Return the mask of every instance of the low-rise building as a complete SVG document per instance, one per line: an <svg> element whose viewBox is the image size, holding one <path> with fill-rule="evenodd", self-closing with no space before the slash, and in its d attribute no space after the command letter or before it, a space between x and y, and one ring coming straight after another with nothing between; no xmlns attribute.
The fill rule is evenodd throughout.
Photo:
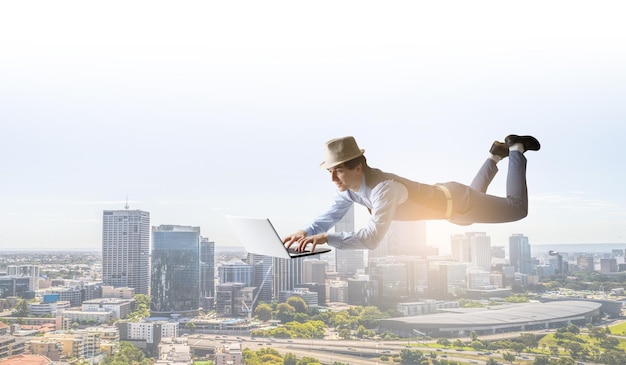
<svg viewBox="0 0 626 365"><path fill-rule="evenodd" d="M6 335L4 336L0 336L0 359L15 355L24 354L25 350L26 339L22 338L15 337L10 335Z"/></svg>
<svg viewBox="0 0 626 365"><path fill-rule="evenodd" d="M244 361L242 353L241 344L239 343L233 343L217 349L217 352L215 356L215 365L244 365Z"/></svg>
<svg viewBox="0 0 626 365"><path fill-rule="evenodd" d="M81 307L82 311L89 312L106 312L108 311L112 313L114 319L125 319L131 311L132 304L134 303L134 299L105 298L95 299L83 302Z"/></svg>
<svg viewBox="0 0 626 365"><path fill-rule="evenodd" d="M28 303L28 314L35 316L41 316L48 315L55 316L61 312L70 308L70 301L57 301L51 302L44 301L37 303Z"/></svg>

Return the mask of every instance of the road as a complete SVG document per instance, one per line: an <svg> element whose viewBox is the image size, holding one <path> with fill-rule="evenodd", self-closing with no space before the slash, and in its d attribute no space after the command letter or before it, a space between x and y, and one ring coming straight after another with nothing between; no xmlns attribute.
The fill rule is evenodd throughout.
<svg viewBox="0 0 626 365"><path fill-rule="evenodd" d="M480 365L484 365L488 357L479 355L477 351L459 351L448 349L439 350L415 347L415 343L410 344L406 341L329 340L311 339L282 339L252 338L244 336L238 338L234 336L220 336L222 341L238 341L242 344L242 348L247 348L255 351L265 347L273 348L282 354L290 352L298 357L307 356L314 357L324 364L332 364L336 361L357 365L385 364L389 362L380 361L380 357L384 355L392 356L407 348L419 350L427 355L431 352L435 352L439 358ZM500 354L492 354L499 362L503 362Z"/></svg>

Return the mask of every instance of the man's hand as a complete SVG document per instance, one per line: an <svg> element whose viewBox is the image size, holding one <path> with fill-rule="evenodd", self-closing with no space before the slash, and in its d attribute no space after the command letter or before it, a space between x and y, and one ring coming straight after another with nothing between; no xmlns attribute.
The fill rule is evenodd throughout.
<svg viewBox="0 0 626 365"><path fill-rule="evenodd" d="M294 233L283 238L283 244L284 244L286 248L290 248L293 244L299 242L299 241L307 236L307 233L303 230L298 230L298 231Z"/></svg>
<svg viewBox="0 0 626 365"><path fill-rule="evenodd" d="M307 236L305 231L300 230L293 234L284 238L283 242L288 249L294 244L297 246L293 249L298 252L302 252L306 251L307 245L312 244L310 252L314 252L317 245L323 244L327 243L327 234L323 233L311 236Z"/></svg>

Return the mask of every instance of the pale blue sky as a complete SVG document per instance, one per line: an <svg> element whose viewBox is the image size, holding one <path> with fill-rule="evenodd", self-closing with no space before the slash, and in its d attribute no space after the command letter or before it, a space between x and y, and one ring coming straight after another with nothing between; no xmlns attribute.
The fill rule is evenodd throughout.
<svg viewBox="0 0 626 365"><path fill-rule="evenodd" d="M354 134L372 166L427 183L453 180L468 183L484 159L492 142L510 133L535 135L542 142L542 151L527 153L530 211L528 218L516 223L463 227L444 222L427 223L428 243L447 249L451 234L473 231L487 231L495 245L505 245L511 233L525 233L533 244L586 243L626 243L626 175L623 158L626 115L626 27L623 2L438 2L428 5L411 2L230 2L220 5L197 2L5 2L0 5L0 147L3 172L0 179L0 249L100 249L102 210L124 208L126 195L132 208L151 212L151 225L174 224L201 226L203 235L223 245L239 244L223 217L225 213L271 217L282 235L301 227L326 207L335 191L326 171L319 169L325 140ZM489 192L503 195L507 165L503 165ZM367 216L358 210L359 224Z"/></svg>

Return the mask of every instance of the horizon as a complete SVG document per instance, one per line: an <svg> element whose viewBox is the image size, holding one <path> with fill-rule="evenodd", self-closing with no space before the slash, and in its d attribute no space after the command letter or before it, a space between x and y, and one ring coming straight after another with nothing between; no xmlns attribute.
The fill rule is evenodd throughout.
<svg viewBox="0 0 626 365"><path fill-rule="evenodd" d="M40 249L6 249L0 248L0 253L29 253L33 252L48 253L57 253L61 252L68 253L77 252L94 253L99 253L103 250L99 249L60 249L56 250L52 249L47 249L43 251ZM529 243L530 247L547 247L564 246L604 246L605 249L608 246L613 246L617 247L622 246L626 251L626 242L622 243L612 243L591 242L587 243L571 243L549 244L535 244ZM243 246L235 245L228 246L222 245L218 245L216 242L215 248L220 250L235 249L238 251L247 252ZM508 247L505 245L491 245L491 247ZM595 253L600 252L606 252L601 250L599 251L590 251ZM571 251L561 251L568 254Z"/></svg>

